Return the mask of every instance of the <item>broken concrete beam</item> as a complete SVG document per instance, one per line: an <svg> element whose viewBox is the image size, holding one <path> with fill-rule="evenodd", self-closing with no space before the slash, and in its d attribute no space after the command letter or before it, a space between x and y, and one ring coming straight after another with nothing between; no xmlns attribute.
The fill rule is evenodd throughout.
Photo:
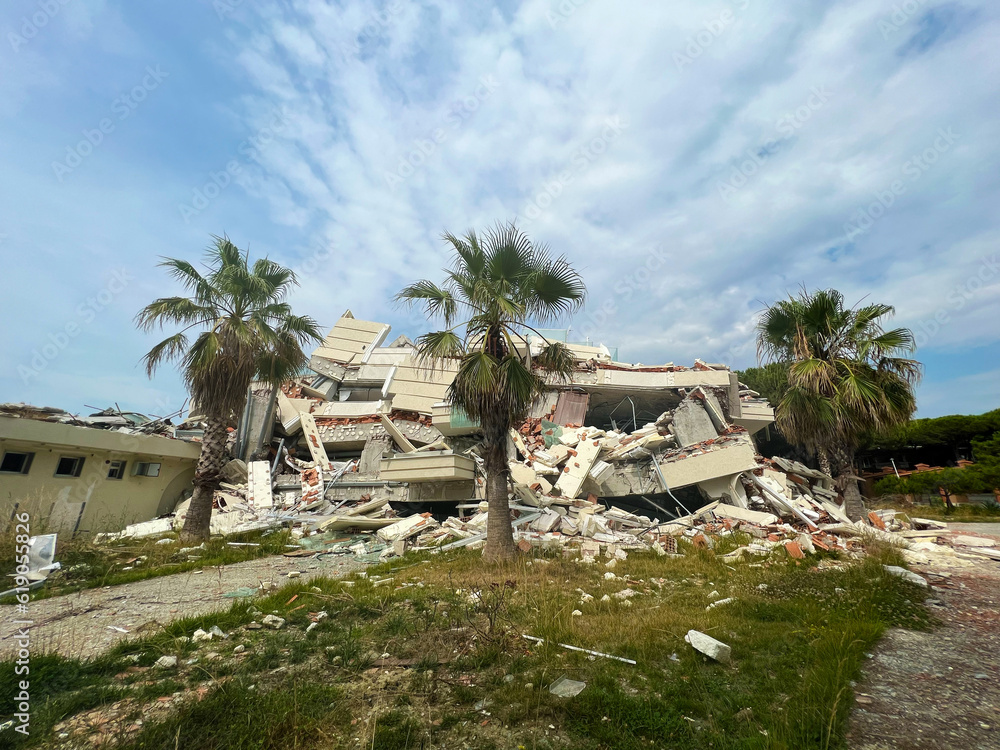
<svg viewBox="0 0 1000 750"><path fill-rule="evenodd" d="M955 545L970 547L995 547L996 543L995 540L979 537L963 535L952 537L950 541Z"/></svg>
<svg viewBox="0 0 1000 750"><path fill-rule="evenodd" d="M309 451L314 463L324 471L332 473L333 469L327 454L321 438L313 415L309 413L301 413L300 421Z"/></svg>
<svg viewBox="0 0 1000 750"><path fill-rule="evenodd" d="M568 447L574 447L578 445L580 441L580 432L577 430L565 430L559 438L560 443Z"/></svg>
<svg viewBox="0 0 1000 750"><path fill-rule="evenodd" d="M716 427L703 402L689 394L674 410L672 430L679 446L684 447L700 443L718 436L719 432Z"/></svg>
<svg viewBox="0 0 1000 750"><path fill-rule="evenodd" d="M731 663L731 648L726 644L711 637L704 633L694 630L689 630L685 637L685 641L691 645L695 650L716 661L726 664Z"/></svg>
<svg viewBox="0 0 1000 750"><path fill-rule="evenodd" d="M233 459L224 465L220 473L222 478L234 484L242 484L248 482L248 467L246 463L239 459Z"/></svg>
<svg viewBox="0 0 1000 750"><path fill-rule="evenodd" d="M388 417L384 414L380 414L379 416L383 426L395 442L404 453L410 453L415 451L415 447Z"/></svg>
<svg viewBox="0 0 1000 750"><path fill-rule="evenodd" d="M765 526L779 523L779 519L776 515L769 513L750 510L727 504L719 503L711 511L715 516L746 521Z"/></svg>
<svg viewBox="0 0 1000 750"><path fill-rule="evenodd" d="M379 530L377 534L380 539L389 542L399 539L405 539L427 530L436 528L439 524L428 514L410 516Z"/></svg>
<svg viewBox="0 0 1000 750"><path fill-rule="evenodd" d="M660 461L659 466L662 476L668 487L676 489L720 477L729 476L756 469L755 451L749 438L738 439L713 445L703 452L692 455L672 455Z"/></svg>
<svg viewBox="0 0 1000 750"><path fill-rule="evenodd" d="M583 485L600 452L600 441L595 439L589 439L579 443L577 449L577 455L570 457L567 461L559 478L555 483L555 487L563 497L576 498L579 494Z"/></svg>
<svg viewBox="0 0 1000 750"><path fill-rule="evenodd" d="M529 528L533 531L541 533L547 533L553 531L560 523L563 517L561 515L550 510L545 510L542 515L530 524Z"/></svg>
<svg viewBox="0 0 1000 750"><path fill-rule="evenodd" d="M538 481L538 475L534 468L512 460L508 464L511 480L516 484L523 484L529 487Z"/></svg>
<svg viewBox="0 0 1000 750"><path fill-rule="evenodd" d="M549 467L557 467L567 459L570 455L570 450L566 445L557 444L544 450L537 450L532 454L533 461Z"/></svg>
<svg viewBox="0 0 1000 750"><path fill-rule="evenodd" d="M267 461L252 461L248 467L248 496L250 501L255 509L273 508L272 480L270 466Z"/></svg>
<svg viewBox="0 0 1000 750"><path fill-rule="evenodd" d="M523 458L527 459L531 457L531 453L520 434L516 429L510 429L509 434L517 450Z"/></svg>

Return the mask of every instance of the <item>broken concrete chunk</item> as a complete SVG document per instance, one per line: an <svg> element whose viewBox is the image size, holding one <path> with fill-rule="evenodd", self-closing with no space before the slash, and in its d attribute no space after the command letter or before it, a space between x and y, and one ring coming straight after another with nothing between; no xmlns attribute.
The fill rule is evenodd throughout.
<svg viewBox="0 0 1000 750"><path fill-rule="evenodd" d="M973 547L992 547L996 546L996 542L994 540L985 538L961 535L952 538L951 540L954 545Z"/></svg>
<svg viewBox="0 0 1000 750"><path fill-rule="evenodd" d="M428 514L410 516L379 530L376 535L384 541L390 542L400 539L406 539L423 531L436 528L439 524Z"/></svg>
<svg viewBox="0 0 1000 750"><path fill-rule="evenodd" d="M884 565L884 569L891 574L903 578L903 579L924 587L928 587L928 583L923 577L904 568L896 566Z"/></svg>
<svg viewBox="0 0 1000 750"><path fill-rule="evenodd" d="M273 629L280 629L284 626L286 621L282 618L275 615L266 615L262 620L262 624Z"/></svg>
<svg viewBox="0 0 1000 750"><path fill-rule="evenodd" d="M731 648L726 644L711 637L704 633L694 630L689 630L685 637L685 641L691 645L695 650L716 661L726 664L731 663Z"/></svg>
<svg viewBox="0 0 1000 750"><path fill-rule="evenodd" d="M550 685L549 692L552 694L562 698L570 698L580 694L586 687L586 682L572 680L563 675Z"/></svg>
<svg viewBox="0 0 1000 750"><path fill-rule="evenodd" d="M166 655L161 657L155 662L154 666L165 669L174 668L177 666L178 660L177 656Z"/></svg>

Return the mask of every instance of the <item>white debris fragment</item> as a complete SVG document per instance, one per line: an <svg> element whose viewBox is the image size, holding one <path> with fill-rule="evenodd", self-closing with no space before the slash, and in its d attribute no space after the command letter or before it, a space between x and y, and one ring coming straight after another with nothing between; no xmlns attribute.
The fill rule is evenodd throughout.
<svg viewBox="0 0 1000 750"><path fill-rule="evenodd" d="M891 574L903 578L903 579L924 587L928 587L928 583L923 577L904 568L896 566L884 565L884 569Z"/></svg>
<svg viewBox="0 0 1000 750"><path fill-rule="evenodd" d="M727 664L731 663L731 648L726 644L711 637L704 633L694 630L689 630L685 637L685 641L691 645L695 650L716 661Z"/></svg>

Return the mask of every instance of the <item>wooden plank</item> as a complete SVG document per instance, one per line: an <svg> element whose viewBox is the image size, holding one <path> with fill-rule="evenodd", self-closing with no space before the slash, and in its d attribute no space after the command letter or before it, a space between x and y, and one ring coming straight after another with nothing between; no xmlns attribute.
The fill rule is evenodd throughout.
<svg viewBox="0 0 1000 750"><path fill-rule="evenodd" d="M311 456L316 465L326 472L332 472L332 467L321 438L313 415L308 413L303 413L300 418L300 422L302 427Z"/></svg>
<svg viewBox="0 0 1000 750"><path fill-rule="evenodd" d="M253 461L248 464L248 493L253 506L257 509L273 507L272 481L269 463L265 461Z"/></svg>

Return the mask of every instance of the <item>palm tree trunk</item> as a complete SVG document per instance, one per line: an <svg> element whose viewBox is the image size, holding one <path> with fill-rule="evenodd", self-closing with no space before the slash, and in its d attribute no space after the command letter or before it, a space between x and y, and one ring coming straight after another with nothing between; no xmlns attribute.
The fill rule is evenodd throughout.
<svg viewBox="0 0 1000 750"><path fill-rule="evenodd" d="M226 451L228 438L227 421L219 417L209 417L206 422L200 455L194 478L194 490L180 537L183 542L200 542L209 539L213 496L220 483L220 473L228 458Z"/></svg>
<svg viewBox="0 0 1000 750"><path fill-rule="evenodd" d="M824 447L819 447L817 450L817 458L821 472L833 477L830 456L828 450Z"/></svg>
<svg viewBox="0 0 1000 750"><path fill-rule="evenodd" d="M507 561L514 557L515 552L512 529L510 521L506 435L500 440L491 440L489 444L484 445L484 459L486 474L486 498L488 505L487 538L483 554L484 560L491 562Z"/></svg>
<svg viewBox="0 0 1000 750"><path fill-rule="evenodd" d="M865 519L867 515L867 511L864 505L859 486L859 480L856 475L853 463L853 450L841 449L837 457L839 466L838 474L835 480L836 487L842 494L844 499L843 508L847 516L854 521Z"/></svg>

